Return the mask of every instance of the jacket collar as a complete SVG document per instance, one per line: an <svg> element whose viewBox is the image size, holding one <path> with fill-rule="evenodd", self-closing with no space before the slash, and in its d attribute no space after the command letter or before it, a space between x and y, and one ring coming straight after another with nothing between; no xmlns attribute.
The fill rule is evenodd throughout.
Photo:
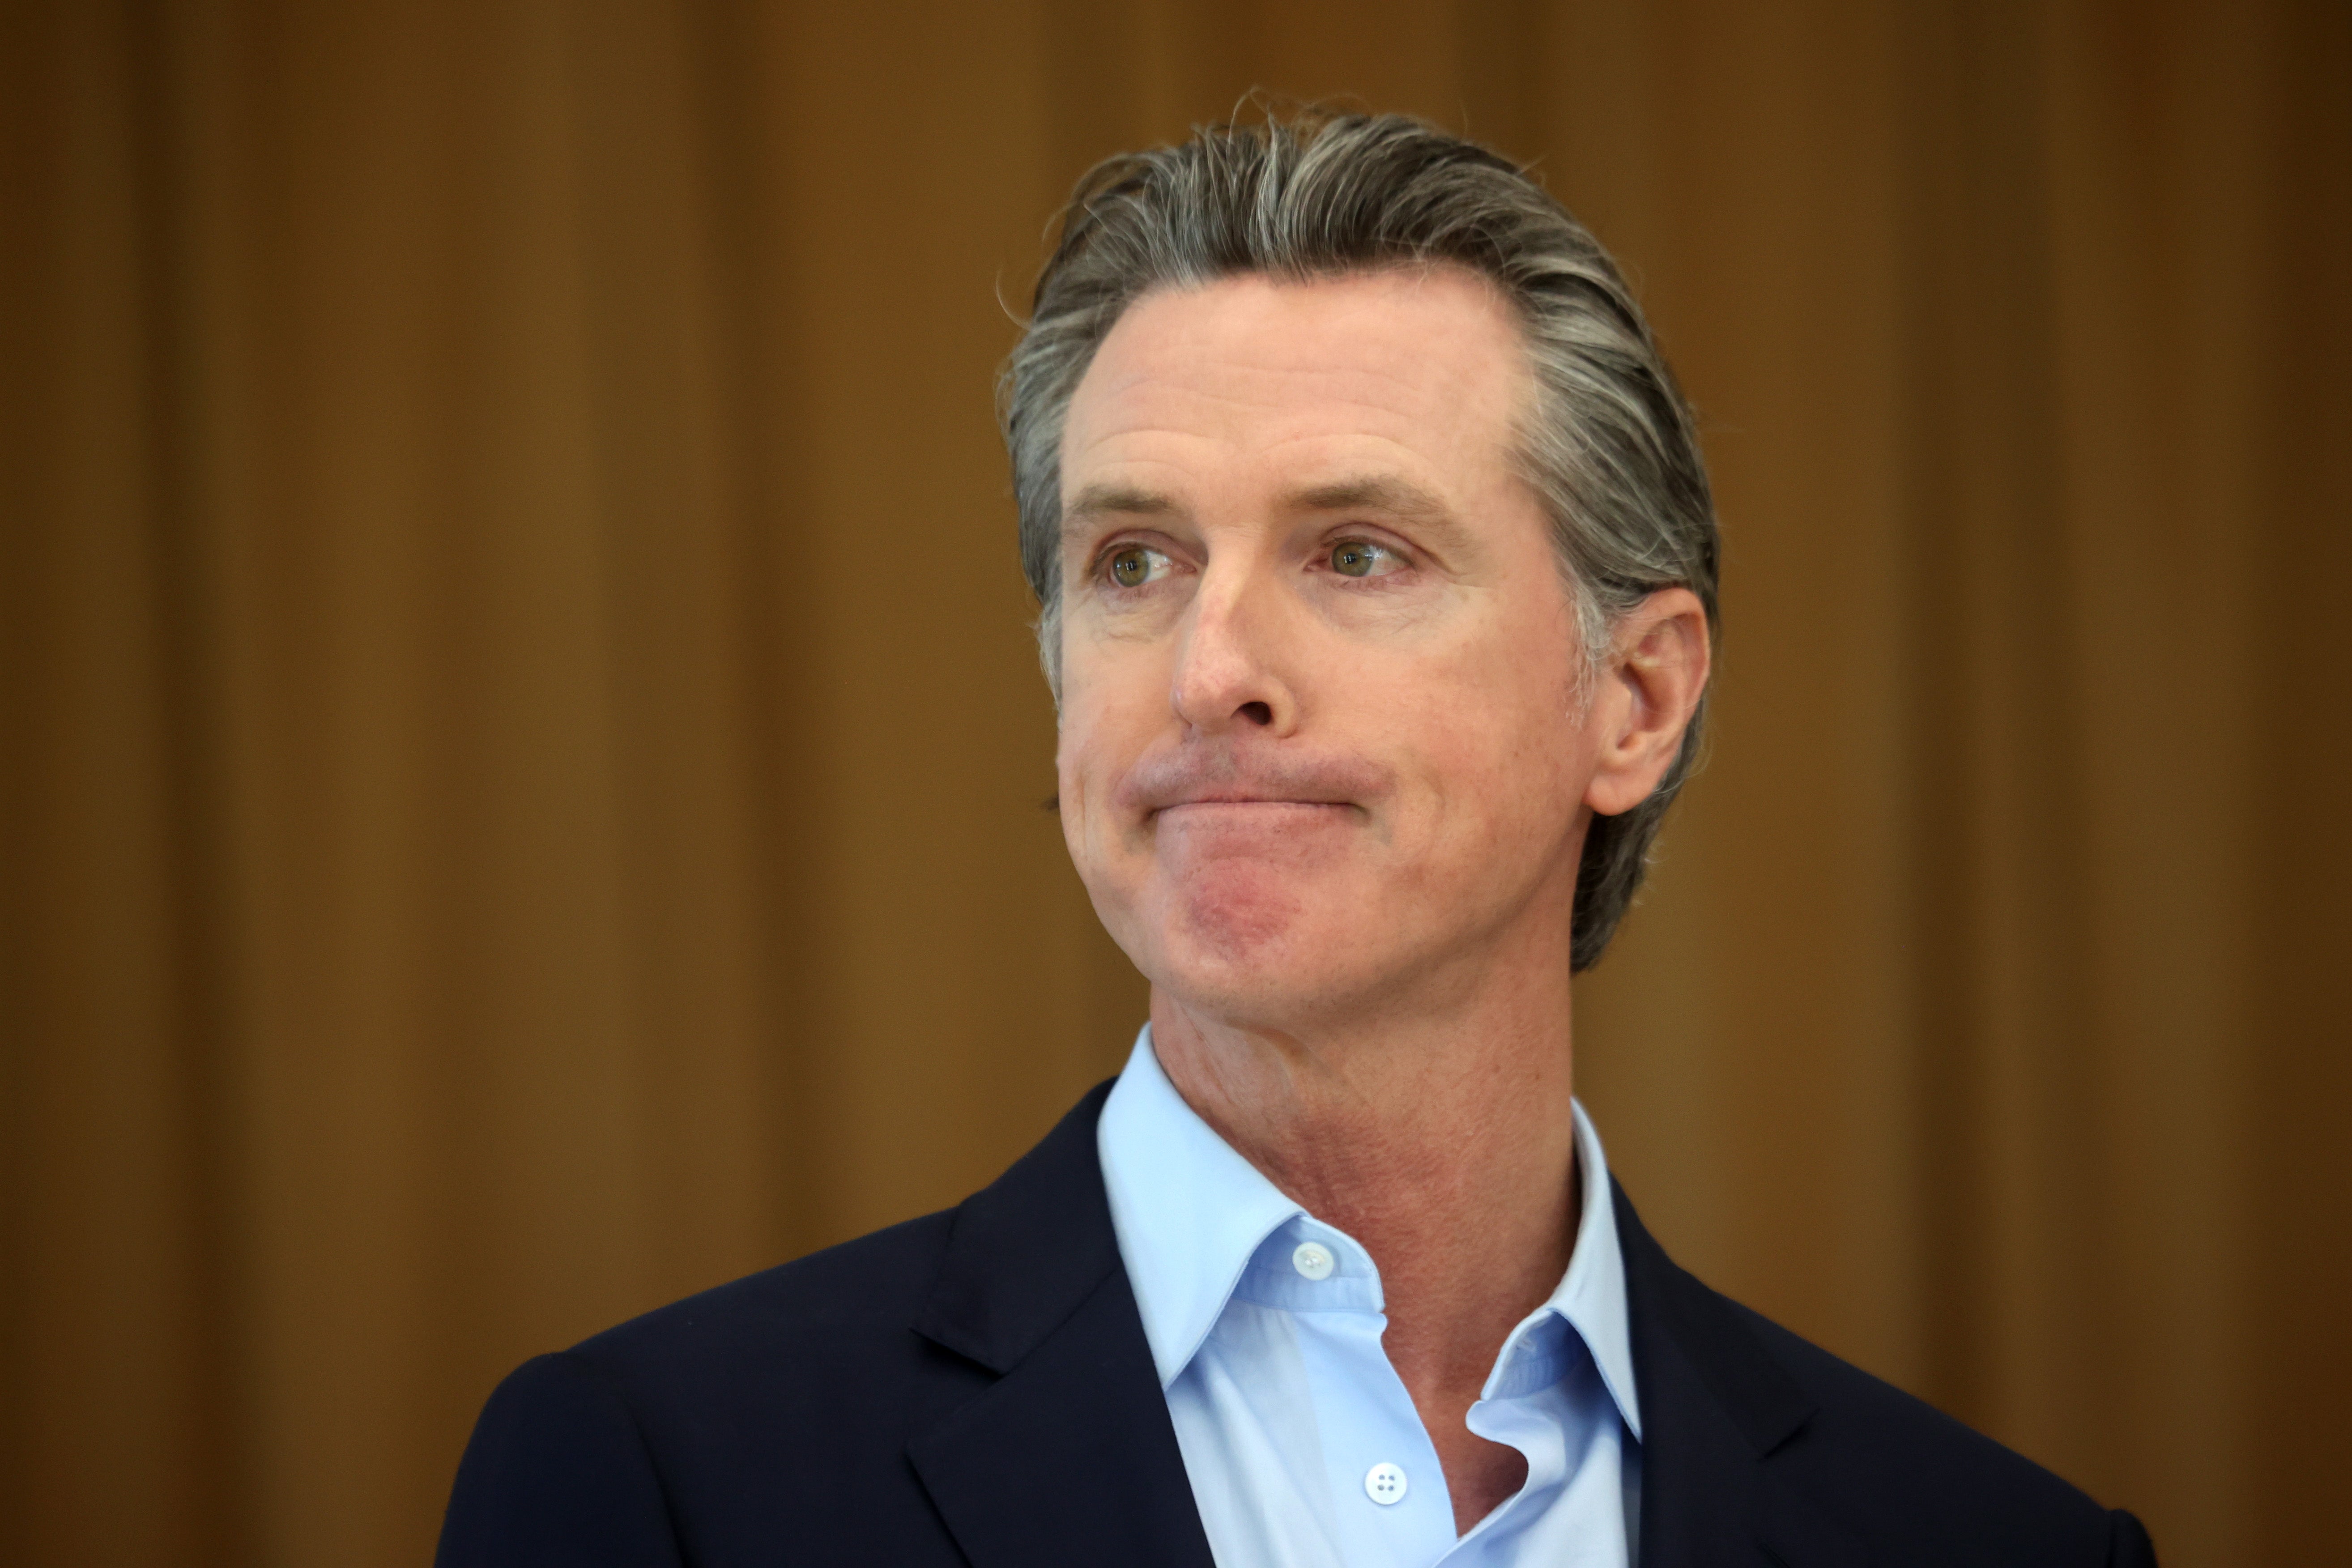
<svg viewBox="0 0 2352 1568"><path fill-rule="evenodd" d="M1859 1568L1864 1551L1843 1528L1775 1478L1769 1460L1801 1439L1817 1409L1811 1396L1770 1357L1742 1310L1675 1265L1646 1230L1620 1186L1612 1192L1624 1264L1636 1382L1645 1419L1638 1546L1640 1568L1701 1568L1755 1562L1758 1545L1785 1568Z"/></svg>
<svg viewBox="0 0 2352 1568"><path fill-rule="evenodd" d="M1213 1568L1213 1560L1117 1243L1097 1153L1096 1127L1109 1084L1091 1091L1038 1146L957 1211L936 1284L913 1324L916 1333L999 1375L995 1382L909 1442L908 1458L974 1568L1031 1568L1041 1563L1113 1562L1146 1568Z"/></svg>
<svg viewBox="0 0 2352 1568"><path fill-rule="evenodd" d="M1120 1258L1097 1152L1097 1126L1110 1083L1093 1089L1034 1150L958 1210L935 1284L912 1327L931 1342L998 1375L994 1383L911 1439L908 1458L974 1568L1024 1568L1039 1563L1107 1561L1156 1568L1212 1568L1212 1560L1138 1308ZM1812 1400L1771 1357L1740 1310L1671 1262L1612 1182L1613 1214L1622 1254L1634 1374L1644 1426L1639 1551L1641 1568L1702 1568L1754 1563L1759 1543L1789 1568L1852 1568L1864 1560L1857 1542L1771 1475L1769 1460L1798 1440L1816 1412Z"/></svg>

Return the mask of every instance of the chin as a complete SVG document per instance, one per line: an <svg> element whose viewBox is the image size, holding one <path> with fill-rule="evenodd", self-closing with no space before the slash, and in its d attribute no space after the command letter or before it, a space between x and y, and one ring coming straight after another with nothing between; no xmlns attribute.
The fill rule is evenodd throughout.
<svg viewBox="0 0 2352 1568"><path fill-rule="evenodd" d="M1227 862L1205 875L1188 878L1171 896L1168 928L1178 942L1213 961L1246 967L1294 958L1297 941L1321 900L1299 886L1299 879L1270 866Z"/></svg>
<svg viewBox="0 0 2352 1568"><path fill-rule="evenodd" d="M1367 902L1302 891L1294 879L1219 877L1207 886L1193 884L1145 918L1152 932L1146 962L1138 963L1153 984L1190 1008L1236 1025L1277 1027L1328 1010L1338 999L1377 984L1385 965L1378 963L1370 931L1332 930L1326 917L1334 910L1364 909Z"/></svg>

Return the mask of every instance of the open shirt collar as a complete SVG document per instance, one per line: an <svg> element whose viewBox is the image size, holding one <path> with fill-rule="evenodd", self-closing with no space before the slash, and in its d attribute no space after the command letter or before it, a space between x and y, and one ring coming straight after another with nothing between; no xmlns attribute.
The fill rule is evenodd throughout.
<svg viewBox="0 0 2352 1568"><path fill-rule="evenodd" d="M1360 1246L1309 1216L1218 1135L1177 1093L1157 1059L1147 1024L1102 1111L1097 1131L1098 1152L1119 1247L1162 1388L1171 1384L1192 1362L1269 1238L1284 1227L1334 1239L1342 1268L1368 1274L1369 1310L1379 1310L1378 1279ZM1507 1337L1483 1397L1507 1400L1548 1386L1566 1370L1563 1326L1581 1339L1630 1432L1641 1438L1627 1317L1624 1271L1602 1146L1580 1104L1573 1107L1576 1156L1582 1177L1580 1224L1569 1267L1554 1292Z"/></svg>

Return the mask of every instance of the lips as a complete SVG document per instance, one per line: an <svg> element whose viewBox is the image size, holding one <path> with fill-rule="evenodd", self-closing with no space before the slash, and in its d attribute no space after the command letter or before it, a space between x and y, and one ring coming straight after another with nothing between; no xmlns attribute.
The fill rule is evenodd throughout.
<svg viewBox="0 0 2352 1568"><path fill-rule="evenodd" d="M1226 813L1241 816L1255 812L1295 811L1334 811L1352 809L1354 802L1342 802L1253 797L1249 798L1210 798L1177 802L1155 809L1150 815L1163 817L1174 814L1200 814Z"/></svg>
<svg viewBox="0 0 2352 1568"><path fill-rule="evenodd" d="M1147 757L1129 772L1117 791L1120 804L1147 818L1164 812L1193 807L1287 808L1363 806L1387 794L1389 782L1386 771L1359 758L1267 750L1241 754L1223 746L1213 751L1190 747Z"/></svg>

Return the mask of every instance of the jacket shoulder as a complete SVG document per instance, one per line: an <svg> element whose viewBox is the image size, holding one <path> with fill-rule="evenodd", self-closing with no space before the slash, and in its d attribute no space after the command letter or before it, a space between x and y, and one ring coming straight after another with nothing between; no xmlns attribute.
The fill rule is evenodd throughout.
<svg viewBox="0 0 2352 1568"><path fill-rule="evenodd" d="M572 1353L618 1369L650 1361L665 1361L719 1343L739 1348L744 1342L807 1346L812 1337L867 1333L882 1321L904 1326L934 1280L956 1215L952 1209L909 1220L687 1297L603 1331L573 1346Z"/></svg>
<svg viewBox="0 0 2352 1568"><path fill-rule="evenodd" d="M525 1562L734 1564L773 1561L778 1542L802 1542L815 1561L950 1562L956 1557L904 1456L908 1435L972 1394L986 1375L908 1326L938 1272L955 1220L952 1211L916 1219L675 1302L518 1369L491 1397L461 1464L442 1539L442 1568Z"/></svg>
<svg viewBox="0 0 2352 1568"><path fill-rule="evenodd" d="M909 1326L935 1285L957 1215L952 1209L911 1220L678 1300L583 1341L567 1352L567 1360L595 1370L652 1427L674 1432L708 1430L715 1420L746 1436L754 1429L774 1436L780 1417L800 1431L873 1429L882 1410L920 1417L928 1388L955 1396L971 1391L954 1359ZM904 1437L897 1421L870 1436L893 1444Z"/></svg>
<svg viewBox="0 0 2352 1568"><path fill-rule="evenodd" d="M1751 1475L1766 1488L1760 1528L1792 1551L1773 1549L1782 1561L1896 1562L1929 1568L2154 1568L2145 1531L2128 1513L2111 1512L2060 1477L1711 1289L1667 1257L1619 1185L1613 1193L1645 1433L1643 1519L1661 1522L1708 1509Z"/></svg>
<svg viewBox="0 0 2352 1568"><path fill-rule="evenodd" d="M1909 1558L1925 1563L2071 1564L2082 1567L2154 1568L2146 1533L2130 1514L2106 1509L2068 1480L1919 1399L1814 1344L1748 1308L1721 1297L1769 1357L1816 1406L1812 1414L1769 1463L1781 1479L1874 1543L1900 1543Z"/></svg>
<svg viewBox="0 0 2352 1568"><path fill-rule="evenodd" d="M1021 1353L1092 1294L1118 1259L1092 1138L1104 1085L999 1180L956 1208L918 1218L680 1300L523 1366L493 1394L460 1468L442 1549L446 1568L516 1562L773 1563L783 1542L806 1561L945 1563L963 1561L915 1467L911 1448L989 1391ZM1150 1395L1149 1352L1135 1323L1132 1350Z"/></svg>

